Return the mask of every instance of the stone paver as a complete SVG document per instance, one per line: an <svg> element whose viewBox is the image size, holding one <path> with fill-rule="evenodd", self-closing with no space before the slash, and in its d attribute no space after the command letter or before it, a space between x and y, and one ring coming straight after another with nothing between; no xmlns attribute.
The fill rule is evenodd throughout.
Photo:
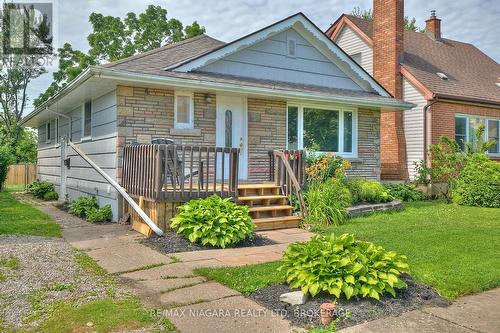
<svg viewBox="0 0 500 333"><path fill-rule="evenodd" d="M250 300L242 296L234 296L210 302L203 303L176 308L167 312L167 316L176 326L182 333L221 333L248 332L285 333L300 332L304 330L291 326L289 322L274 314L269 310Z"/></svg>
<svg viewBox="0 0 500 333"><path fill-rule="evenodd" d="M240 293L224 286L216 282L208 282L199 284L189 287L174 290L163 294L160 299L160 302L167 307L178 306L195 303L211 301L231 296L241 295Z"/></svg>
<svg viewBox="0 0 500 333"><path fill-rule="evenodd" d="M93 258L101 266L107 271L112 274L122 272L138 269L146 266L171 263L172 259L145 246L137 243L130 243L103 249L91 250L87 252L89 256Z"/></svg>
<svg viewBox="0 0 500 333"><path fill-rule="evenodd" d="M427 308L422 311L446 320L477 331L495 333L500 332L500 287L477 295L467 296L460 298L450 306L446 308Z"/></svg>
<svg viewBox="0 0 500 333"><path fill-rule="evenodd" d="M131 279L140 280L152 280L159 279L167 277L190 277L194 275L193 269L200 267L215 267L222 266L222 263L216 260L199 260L201 261L189 262L186 263L182 262L174 263L150 269L127 273L121 275L122 277Z"/></svg>
<svg viewBox="0 0 500 333"><path fill-rule="evenodd" d="M388 317L369 322L363 324L350 327L339 331L339 333L414 333L470 333L475 332L471 330L426 313L419 311L410 311L398 317Z"/></svg>
<svg viewBox="0 0 500 333"><path fill-rule="evenodd" d="M186 278L181 278L161 279L153 280L137 281L137 288L143 288L153 290L157 292L162 293L175 289L187 287L206 282L205 278L197 276L198 277Z"/></svg>

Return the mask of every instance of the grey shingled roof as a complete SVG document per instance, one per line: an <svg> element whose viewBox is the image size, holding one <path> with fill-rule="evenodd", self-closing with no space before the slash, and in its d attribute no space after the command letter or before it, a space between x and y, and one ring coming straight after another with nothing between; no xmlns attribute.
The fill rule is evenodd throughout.
<svg viewBox="0 0 500 333"><path fill-rule="evenodd" d="M441 42L436 42L423 33L411 31L405 31L404 40L404 53L401 65L411 73L415 78L432 92L437 95L496 103L500 103L500 88L494 84L500 81L500 65L473 45L449 39L443 38ZM359 18L351 15L345 15L371 39L373 35L373 21ZM448 76L448 80L442 80L435 72L442 72Z"/></svg>
<svg viewBox="0 0 500 333"><path fill-rule="evenodd" d="M332 88L317 86L296 84L284 82L267 80L262 80L244 77L202 72L177 72L174 70L165 70L166 67L182 62L200 55L208 53L225 45L225 43L217 40L206 35L202 35L197 37L162 47L114 62L103 65L103 67L125 71L172 77L201 80L211 82L243 85L266 88L316 93L320 94L359 98L364 98L375 101L378 100L387 100L392 98L387 97L383 97L375 93Z"/></svg>

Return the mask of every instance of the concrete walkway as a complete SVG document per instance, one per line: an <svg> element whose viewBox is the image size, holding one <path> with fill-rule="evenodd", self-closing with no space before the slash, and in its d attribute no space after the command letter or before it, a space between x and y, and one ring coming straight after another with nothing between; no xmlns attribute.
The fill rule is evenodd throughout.
<svg viewBox="0 0 500 333"><path fill-rule="evenodd" d="M431 307L408 312L398 317L389 317L380 319L355 326L339 331L343 333L384 333L388 332L397 333L421 333L419 332L438 333L471 333L475 332L486 333L496 333L500 332L500 317L499 313L500 305L500 287L477 295L467 296L460 298L448 307Z"/></svg>
<svg viewBox="0 0 500 333"><path fill-rule="evenodd" d="M244 297L239 293L216 282L208 281L203 277L194 275L193 269L201 267L235 266L279 260L288 243L309 239L313 234L300 229L260 232L279 244L258 247L176 253L171 256L162 254L138 242L143 236L132 230L127 225L111 224L91 224L49 205L40 205L39 209L49 214L61 225L63 236L73 247L84 251L111 274L115 274L124 285L138 296L145 305L158 311L169 318L182 333L199 332L234 332L238 331L271 332L296 332L301 330L257 303Z"/></svg>
<svg viewBox="0 0 500 333"><path fill-rule="evenodd" d="M116 276L148 306L161 312L171 320L182 333L196 332L220 333L227 332L295 332L302 331L274 313L237 292L216 282L208 281L203 277L194 275L193 269L200 267L235 266L279 260L288 243L307 240L313 235L301 229L289 229L276 231L260 232L278 243L274 245L258 247L176 253L172 256L164 255L138 242L143 236L131 230L129 226L114 224L94 225L66 213L50 205L38 205L39 209L49 214L61 224L64 238L74 247L85 251L105 269ZM366 332L370 333L395 332L465 332L495 333L500 332L500 317L497 312L500 307L500 288L480 294L461 298L446 308L429 308L408 312L398 317L388 317L351 327L340 331L346 333Z"/></svg>

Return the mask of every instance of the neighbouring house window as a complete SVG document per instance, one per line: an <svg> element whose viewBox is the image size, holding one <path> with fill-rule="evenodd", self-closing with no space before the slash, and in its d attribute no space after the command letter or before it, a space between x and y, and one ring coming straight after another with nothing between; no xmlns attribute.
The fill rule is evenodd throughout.
<svg viewBox="0 0 500 333"><path fill-rule="evenodd" d="M465 149L465 143L474 143L476 140L475 133L479 126L484 125L484 137L481 139L488 140L495 140L496 144L488 150L487 154L500 154L500 144L499 140L500 124L500 119L494 119L485 117L461 115L457 115L455 118L455 139L461 148Z"/></svg>
<svg viewBox="0 0 500 333"><path fill-rule="evenodd" d="M46 141L48 144L51 140L51 121L48 121L46 125Z"/></svg>
<svg viewBox="0 0 500 333"><path fill-rule="evenodd" d="M498 120L488 119L487 122L488 126L487 127L487 134L488 140L495 140L496 144L490 148L488 152L494 154L499 154L500 152L500 137L499 133L500 129L500 120Z"/></svg>
<svg viewBox="0 0 500 333"><path fill-rule="evenodd" d="M287 137L288 149L298 149L298 131L297 127L298 121L298 107L293 106L289 106L291 107L288 107L287 120Z"/></svg>
<svg viewBox="0 0 500 333"><path fill-rule="evenodd" d="M362 66L361 53L355 53L357 54L352 54L351 57L358 65Z"/></svg>
<svg viewBox="0 0 500 333"><path fill-rule="evenodd" d="M91 137L92 121L92 103L93 102L89 101L84 104L83 121L83 137L86 138Z"/></svg>
<svg viewBox="0 0 500 333"><path fill-rule="evenodd" d="M232 122L232 111L230 110L226 110L225 115L225 147L230 148L232 147L232 127L233 129Z"/></svg>
<svg viewBox="0 0 500 333"><path fill-rule="evenodd" d="M290 57L296 57L296 40L291 38L290 38L288 39L287 40L287 55Z"/></svg>
<svg viewBox="0 0 500 333"><path fill-rule="evenodd" d="M467 118L463 117L456 117L455 120L455 140L461 148L462 149L466 148L465 147L465 142L467 142Z"/></svg>
<svg viewBox="0 0 500 333"><path fill-rule="evenodd" d="M192 94L186 93L176 93L175 98L174 107L175 111L174 118L174 127L181 129L189 129L193 128L193 98Z"/></svg>
<svg viewBox="0 0 500 333"><path fill-rule="evenodd" d="M56 118L55 123L55 139L57 143L60 141L59 134L59 118Z"/></svg>
<svg viewBox="0 0 500 333"><path fill-rule="evenodd" d="M335 153L342 156L349 157L357 157L356 124L357 114L355 110L351 109L311 106L288 106L287 119L287 141L289 149L312 149L321 152Z"/></svg>

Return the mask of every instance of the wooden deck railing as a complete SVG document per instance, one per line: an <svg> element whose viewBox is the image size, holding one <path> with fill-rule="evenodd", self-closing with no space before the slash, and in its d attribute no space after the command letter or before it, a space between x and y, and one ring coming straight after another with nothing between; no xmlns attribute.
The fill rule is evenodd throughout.
<svg viewBox="0 0 500 333"><path fill-rule="evenodd" d="M305 163L304 159L305 153L301 150L274 150L272 153L272 157L270 160L270 171L271 177L275 184L281 187L284 195L288 196L289 198L295 195L297 199L300 211L303 217L307 215L307 211L302 192L302 188L305 184L306 177L305 176Z"/></svg>
<svg viewBox="0 0 500 333"><path fill-rule="evenodd" d="M228 197L237 198L239 157L239 148L231 148L172 144L166 145L151 144L145 145L128 146L124 148L122 185L132 196L142 196L147 199L158 201L179 202L184 202L197 198L201 198L216 194L224 198Z"/></svg>

